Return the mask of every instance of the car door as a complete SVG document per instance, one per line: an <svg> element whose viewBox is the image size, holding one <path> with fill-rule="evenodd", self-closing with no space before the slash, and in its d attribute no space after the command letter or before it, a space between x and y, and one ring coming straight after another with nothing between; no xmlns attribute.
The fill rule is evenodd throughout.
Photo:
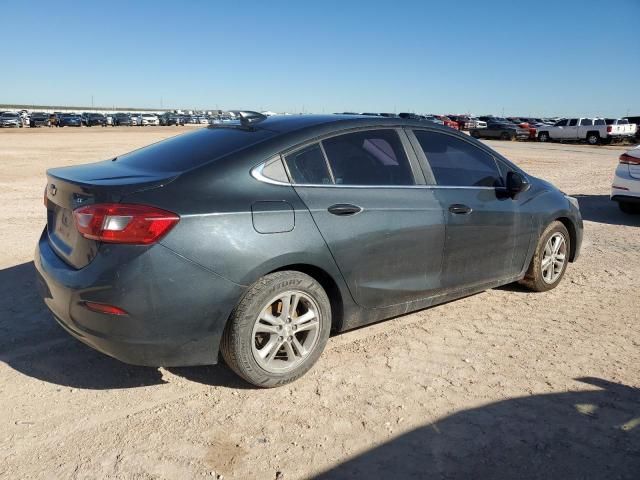
<svg viewBox="0 0 640 480"><path fill-rule="evenodd" d="M593 120L589 118L579 118L579 123L576 134L576 139L585 139L588 131L593 130Z"/></svg>
<svg viewBox="0 0 640 480"><path fill-rule="evenodd" d="M430 296L440 291L445 229L443 212L435 193L416 184L424 184L424 177L403 131L386 128L350 132L328 138L283 155L296 191L308 207L315 222L335 260L355 301L365 308L380 308Z"/></svg>
<svg viewBox="0 0 640 480"><path fill-rule="evenodd" d="M427 180L431 175L437 184L433 189L442 205L446 216L446 234L444 263L442 277L443 288L453 290L505 279L515 276L522 270L531 237L531 217L521 213L518 202L507 196L502 172L495 158L490 152L463 138L443 132L423 130L414 130L415 138L426 158L425 173Z"/></svg>
<svg viewBox="0 0 640 480"><path fill-rule="evenodd" d="M579 119L575 118L571 118L573 119L569 119L567 126L563 130L563 134L562 139L571 140L578 140L578 127Z"/></svg>
<svg viewBox="0 0 640 480"><path fill-rule="evenodd" d="M552 139L563 139L565 134L565 130L568 124L568 119L562 119L554 124L551 128L548 129L549 135Z"/></svg>

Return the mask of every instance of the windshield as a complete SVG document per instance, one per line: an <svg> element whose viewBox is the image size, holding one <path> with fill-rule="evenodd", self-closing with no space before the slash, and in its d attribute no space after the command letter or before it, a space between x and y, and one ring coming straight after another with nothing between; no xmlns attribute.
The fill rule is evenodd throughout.
<svg viewBox="0 0 640 480"><path fill-rule="evenodd" d="M4 114L3 112L1 116L7 118L17 118L18 116L18 114L10 112L5 112Z"/></svg>

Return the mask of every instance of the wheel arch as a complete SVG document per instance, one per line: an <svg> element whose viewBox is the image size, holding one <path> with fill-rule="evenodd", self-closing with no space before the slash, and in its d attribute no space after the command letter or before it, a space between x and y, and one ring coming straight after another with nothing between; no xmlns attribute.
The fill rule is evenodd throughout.
<svg viewBox="0 0 640 480"><path fill-rule="evenodd" d="M577 234L576 227L571 219L567 217L559 217L554 220L561 222L569 232L570 242L570 248L569 261L572 262L574 261L576 256L577 238Z"/></svg>
<svg viewBox="0 0 640 480"><path fill-rule="evenodd" d="M323 288L327 294L331 305L331 318L332 316L331 327L331 331L341 331L343 323L344 313L344 306L342 293L335 279L325 270L315 265L302 263L296 263L282 266L267 273L273 273L281 271L296 271L304 273L315 279Z"/></svg>

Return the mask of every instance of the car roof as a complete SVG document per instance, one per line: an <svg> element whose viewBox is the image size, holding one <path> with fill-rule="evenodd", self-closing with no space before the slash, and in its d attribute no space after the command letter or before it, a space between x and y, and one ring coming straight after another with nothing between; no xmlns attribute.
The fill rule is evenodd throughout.
<svg viewBox="0 0 640 480"><path fill-rule="evenodd" d="M411 126L422 127L426 126L443 130L450 133L451 129L434 123L417 120L394 117L387 117L364 115L347 115L339 114L327 115L305 114L303 115L279 115L267 117L265 120L258 122L251 126L257 129L263 129L282 134L300 130L312 130L317 127L320 130L324 130L328 127L335 126L341 129L364 127L370 126L374 127L387 126L391 127L396 126ZM209 128L242 128L237 125L222 124L219 126L213 126Z"/></svg>

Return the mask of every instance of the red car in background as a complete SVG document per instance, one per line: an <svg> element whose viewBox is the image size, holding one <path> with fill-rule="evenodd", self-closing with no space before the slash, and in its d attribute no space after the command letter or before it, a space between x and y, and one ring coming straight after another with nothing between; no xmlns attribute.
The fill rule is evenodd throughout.
<svg viewBox="0 0 640 480"><path fill-rule="evenodd" d="M514 117L509 117L506 119L522 128L529 130L529 139L535 140L537 137L537 128L532 124L527 121L520 118Z"/></svg>
<svg viewBox="0 0 640 480"><path fill-rule="evenodd" d="M437 118L442 121L445 126L458 130L459 130L459 124L448 117L443 115L433 115Z"/></svg>

